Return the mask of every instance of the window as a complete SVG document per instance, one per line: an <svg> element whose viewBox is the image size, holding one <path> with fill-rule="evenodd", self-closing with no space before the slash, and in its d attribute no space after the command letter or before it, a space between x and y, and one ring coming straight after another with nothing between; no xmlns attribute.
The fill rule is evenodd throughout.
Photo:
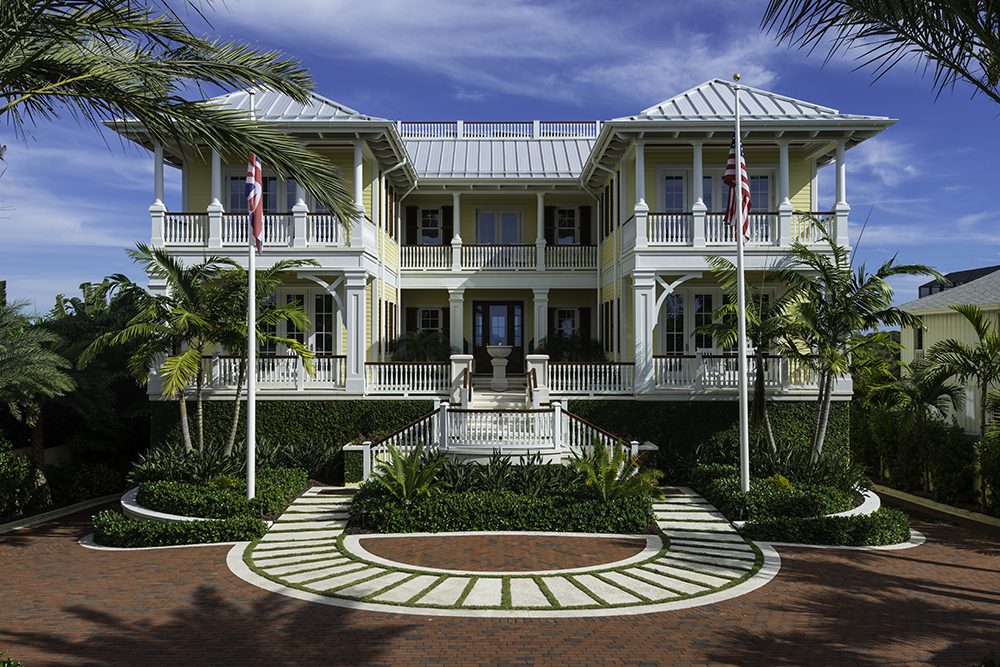
<svg viewBox="0 0 1000 667"><path fill-rule="evenodd" d="M247 211L246 176L230 176L229 203L228 211L233 212ZM263 198L263 210L267 212L275 212L277 203L278 180L276 176L264 176L262 180Z"/></svg>
<svg viewBox="0 0 1000 667"><path fill-rule="evenodd" d="M420 308L419 315L418 326L421 331L431 330L434 331L440 331L441 327L441 311L437 308Z"/></svg>
<svg viewBox="0 0 1000 667"><path fill-rule="evenodd" d="M684 330L684 295L676 293L667 295L663 305L664 353L669 354L683 354L686 350Z"/></svg>
<svg viewBox="0 0 1000 667"><path fill-rule="evenodd" d="M561 208L556 210L556 245L574 245L580 243L580 236L576 209L563 209Z"/></svg>
<svg viewBox="0 0 1000 667"><path fill-rule="evenodd" d="M442 241L442 234L441 213L440 209L421 209L419 223L419 243L422 245L441 245Z"/></svg>
<svg viewBox="0 0 1000 667"><path fill-rule="evenodd" d="M578 311L575 309L568 309L560 308L556 310L556 335L571 336L578 331Z"/></svg>
<svg viewBox="0 0 1000 667"><path fill-rule="evenodd" d="M290 321L285 320L286 332L286 338L295 340L301 344L305 344L306 339L305 332L300 330ZM286 304L293 304L297 303L305 307L305 295L301 294L287 294L285 300Z"/></svg>
<svg viewBox="0 0 1000 667"><path fill-rule="evenodd" d="M693 324L695 328L711 324L713 320L713 294L695 294L693 298L693 304L694 308L693 317ZM696 350L711 350L713 347L713 339L710 334L700 333L694 335Z"/></svg>
<svg viewBox="0 0 1000 667"><path fill-rule="evenodd" d="M335 328L334 303L332 295L325 293L315 295L314 304L314 352L321 354L336 354L335 337L336 333Z"/></svg>
<svg viewBox="0 0 1000 667"><path fill-rule="evenodd" d="M924 332L922 326L918 325L919 326L914 327L914 350L918 351L922 351L924 348L923 334Z"/></svg>
<svg viewBox="0 0 1000 667"><path fill-rule="evenodd" d="M286 199L286 211L291 212L298 200L297 193L297 184L294 178L290 178L285 181Z"/></svg>
<svg viewBox="0 0 1000 667"><path fill-rule="evenodd" d="M685 212L685 206L684 177L680 175L669 175L664 177L664 211L669 212Z"/></svg>
<svg viewBox="0 0 1000 667"><path fill-rule="evenodd" d="M750 175L750 182L751 200L753 210L760 212L771 210L769 183L769 177L765 175Z"/></svg>
<svg viewBox="0 0 1000 667"><path fill-rule="evenodd" d="M497 244L508 245L520 243L520 216L516 211L492 210L477 210L477 217L476 242L480 244Z"/></svg>
<svg viewBox="0 0 1000 667"><path fill-rule="evenodd" d="M703 176L703 195L702 199L707 211L713 211L713 203L714 199L713 190L713 177L709 176Z"/></svg>
<svg viewBox="0 0 1000 667"><path fill-rule="evenodd" d="M277 343L273 337L277 335L277 327L273 324L268 324L258 321L258 328L264 335L264 339L258 344L259 352L263 355L273 355L277 354ZM260 309L264 312L271 310L275 307L275 301L272 296Z"/></svg>

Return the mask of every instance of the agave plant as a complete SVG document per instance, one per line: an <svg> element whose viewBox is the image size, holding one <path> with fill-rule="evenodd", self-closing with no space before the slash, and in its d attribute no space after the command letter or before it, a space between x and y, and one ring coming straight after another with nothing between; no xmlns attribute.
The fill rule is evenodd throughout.
<svg viewBox="0 0 1000 667"><path fill-rule="evenodd" d="M375 478L393 497L408 503L419 497L435 495L447 488L447 483L438 477L445 465L445 460L442 454L425 450L423 445L418 443L410 453L401 452L392 445L388 443L389 460L381 463L377 468Z"/></svg>
<svg viewBox="0 0 1000 667"><path fill-rule="evenodd" d="M661 471L654 469L640 469L640 457L631 457L619 443L615 443L609 454L609 448L600 443L594 443L589 452L577 456L571 461L571 465L582 474L586 485L595 489L600 498L606 502L635 495L661 496L658 486L659 479L664 475Z"/></svg>

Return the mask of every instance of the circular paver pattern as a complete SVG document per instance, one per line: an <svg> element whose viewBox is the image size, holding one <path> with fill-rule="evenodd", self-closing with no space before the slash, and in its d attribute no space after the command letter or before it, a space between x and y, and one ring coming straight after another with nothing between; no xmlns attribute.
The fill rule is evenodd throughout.
<svg viewBox="0 0 1000 667"><path fill-rule="evenodd" d="M475 533L393 536L343 535L350 497L324 496L314 489L296 500L259 542L234 546L227 560L231 570L246 581L275 592L314 602L364 610L427 615L505 617L560 617L640 614L700 606L742 595L767 583L776 574L781 561L770 545L757 545L743 539L711 505L686 488L653 506L662 536L587 535L551 533ZM493 569L451 559L446 562L416 564L378 555L379 545L370 552L367 547L381 540L411 541L425 537L454 542L456 552L470 543L468 538L506 542L512 538L528 538L539 543L576 538L646 546L626 557L610 562L584 564L559 562L570 567L523 570L529 559L518 556L519 564Z"/></svg>
<svg viewBox="0 0 1000 667"><path fill-rule="evenodd" d="M621 536L596 537L588 535L583 536L516 534L468 535L387 536L381 535L360 537L358 546L366 552L381 558L410 566L450 570L524 572L532 572L569 569L607 564L633 557L647 548L647 539Z"/></svg>

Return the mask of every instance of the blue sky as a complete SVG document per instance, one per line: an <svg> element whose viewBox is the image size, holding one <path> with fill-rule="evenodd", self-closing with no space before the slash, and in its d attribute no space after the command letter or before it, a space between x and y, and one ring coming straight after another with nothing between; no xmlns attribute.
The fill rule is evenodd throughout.
<svg viewBox="0 0 1000 667"><path fill-rule="evenodd" d="M822 54L811 55L780 46L756 28L766 2L716 1L708 13L702 4L673 0L658 2L465 2L458 0L385 1L239 0L209 9L210 25L192 16L197 30L244 39L300 58L315 75L318 92L364 112L393 119L599 119L628 115L710 78L741 72L745 83L851 112L892 116L900 121L879 137L848 152L848 198L852 206L852 241L869 218L857 257L873 265L897 253L899 261L928 263L943 271L1000 263L996 186L997 123L999 107L962 86L937 98L914 64L904 65L875 84L846 57L824 64ZM153 165L148 154L121 143L114 134L77 126L70 118L35 128L25 140L0 133L0 142L10 145L0 181L0 279L7 279L10 297L29 299L37 310L48 310L56 293L75 293L79 283L119 271L140 278L123 249L148 238ZM168 169L167 205L178 208L179 176ZM899 301L914 298L919 278L896 281ZM832 197L832 173L822 174L821 197Z"/></svg>

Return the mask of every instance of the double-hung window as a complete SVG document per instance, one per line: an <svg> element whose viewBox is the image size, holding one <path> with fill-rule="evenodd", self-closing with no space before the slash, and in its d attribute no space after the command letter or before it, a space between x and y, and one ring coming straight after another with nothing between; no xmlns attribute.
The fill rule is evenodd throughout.
<svg viewBox="0 0 1000 667"><path fill-rule="evenodd" d="M248 210L246 190L246 176L231 176L229 182L229 206L227 210L231 212L244 212ZM267 212L275 212L278 201L278 178L274 176L264 176L262 180L263 202L263 210Z"/></svg>
<svg viewBox="0 0 1000 667"><path fill-rule="evenodd" d="M419 327L421 331L441 331L441 310L438 308L421 308L419 314Z"/></svg>
<svg viewBox="0 0 1000 667"><path fill-rule="evenodd" d="M713 298L713 294L707 293L693 294L693 324L695 329L712 323L714 310ZM705 333L694 333L695 350L709 351L713 349L713 338L711 334Z"/></svg>
<svg viewBox="0 0 1000 667"><path fill-rule="evenodd" d="M679 293L673 293L666 296L663 306L664 353L669 354L683 354L686 350L684 311L684 295Z"/></svg>
<svg viewBox="0 0 1000 667"><path fill-rule="evenodd" d="M570 309L558 308L556 311L556 335L571 336L578 331L578 313L577 309Z"/></svg>
<svg viewBox="0 0 1000 667"><path fill-rule="evenodd" d="M334 314L334 303L333 296L328 293L315 294L314 303L314 316L313 320L314 330L314 351L319 354L336 354L335 330L336 322Z"/></svg>
<svg viewBox="0 0 1000 667"><path fill-rule="evenodd" d="M677 174L669 174L663 177L663 203L665 212L685 212L686 206L685 179L683 175Z"/></svg>
<svg viewBox="0 0 1000 667"><path fill-rule="evenodd" d="M421 209L419 221L419 240L421 245L442 245L442 218L440 209Z"/></svg>
<svg viewBox="0 0 1000 667"><path fill-rule="evenodd" d="M580 236L579 223L576 209L568 208L560 208L556 210L556 245L575 245L580 243Z"/></svg>
<svg viewBox="0 0 1000 667"><path fill-rule="evenodd" d="M520 224L520 217L518 212L513 210L479 209L476 215L476 243L487 245L512 245L521 243Z"/></svg>

